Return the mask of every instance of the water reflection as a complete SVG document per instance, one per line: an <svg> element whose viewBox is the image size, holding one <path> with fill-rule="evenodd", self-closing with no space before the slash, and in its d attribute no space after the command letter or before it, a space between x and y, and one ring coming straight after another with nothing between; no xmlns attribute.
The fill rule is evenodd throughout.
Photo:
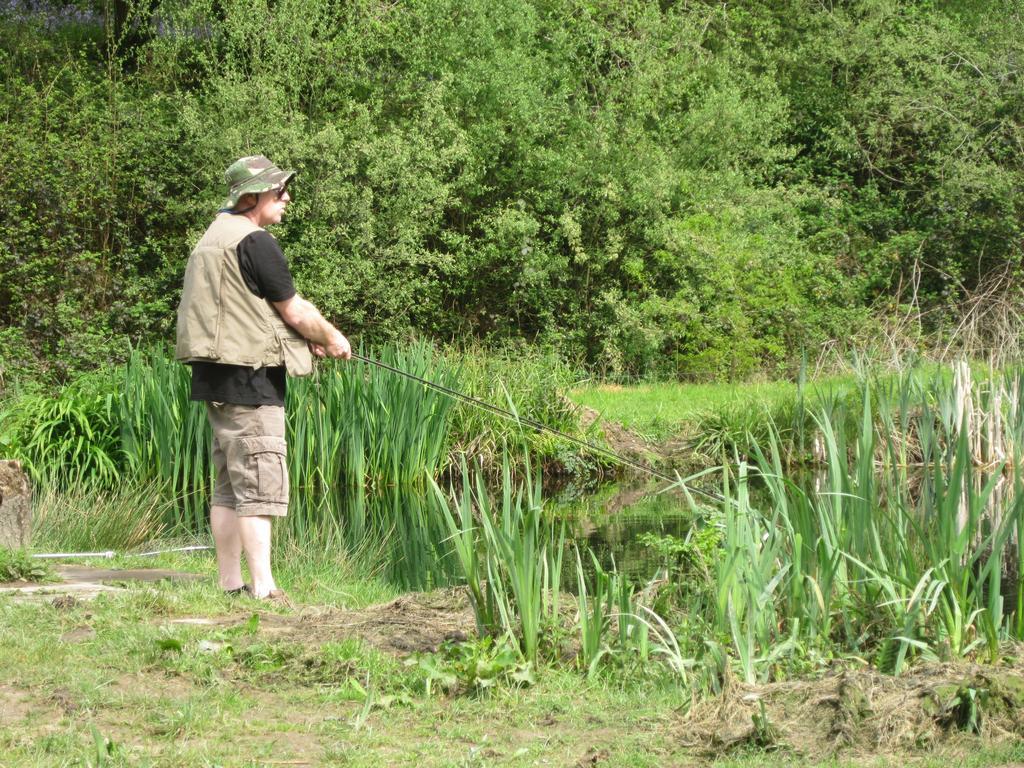
<svg viewBox="0 0 1024 768"><path fill-rule="evenodd" d="M312 503L297 501L289 520L294 530L317 527L321 535L378 566L378 573L403 589L426 590L460 582L462 574L454 554L441 503L431 487L384 486L367 491L363 488L343 489ZM841 519L851 526L849 546L854 554L866 557L865 527L853 522L884 508L891 514L901 509L930 529L948 517L960 532L967 529L975 547L996 530L1005 510L1016 503L1011 480L979 470L964 474L951 486L945 479L948 469L920 467L893 473L872 473L862 476L843 472L841 484L824 469L794 473L787 479L788 513L794 523L823 506L842 503ZM551 491L544 501L547 518L566 525L561 587L565 591L576 590L577 546L586 575L592 578L594 568L591 551L604 571L614 568L638 586L652 580L664 565L663 555L643 541L646 534L684 539L697 519L685 494L658 484L611 484L583 494ZM779 491L770 481L753 474L748 487L751 507L767 511L777 508ZM1016 577L1018 540L1014 529L1004 544L1010 556L1002 562L1003 578ZM492 510L500 510L500 501L492 498ZM293 494L293 498L309 498L317 495Z"/></svg>
<svg viewBox="0 0 1024 768"><path fill-rule="evenodd" d="M613 484L581 498L551 502L552 511L566 521L568 554L564 559L563 588L573 592L576 583L574 545L582 552L584 569L592 576L593 563L585 554L586 547L592 551L603 569L608 570L613 565L633 583L645 583L654 577L663 564L660 556L651 548L642 543L643 534L651 533L661 536L685 537L694 520L685 496L677 490L664 491L665 483L628 485Z"/></svg>
<svg viewBox="0 0 1024 768"><path fill-rule="evenodd" d="M317 528L322 536L339 543L351 552L367 556L379 565L381 575L404 589L425 590L458 582L461 576L450 542L440 503L432 489L386 486L368 491L361 488L342 488L314 503L299 493L289 521L296 532ZM572 592L577 587L575 547L579 547L585 570L592 576L593 564L586 551L592 551L603 568L608 569L613 565L635 583L643 583L653 578L662 564L657 554L640 542L643 533L684 537L693 521L685 497L677 491L663 491L664 485L610 485L580 497L557 495L544 501L548 518L564 522L566 535L561 589Z"/></svg>

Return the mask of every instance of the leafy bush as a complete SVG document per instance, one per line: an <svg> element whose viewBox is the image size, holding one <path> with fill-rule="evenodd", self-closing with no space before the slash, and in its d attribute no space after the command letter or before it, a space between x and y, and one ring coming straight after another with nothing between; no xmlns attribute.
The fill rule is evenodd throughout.
<svg viewBox="0 0 1024 768"><path fill-rule="evenodd" d="M94 480L111 486L121 477L121 452L120 427L116 396L111 392L97 392L79 383L66 389L57 397L32 393L0 403L0 446L8 457L22 460L28 472L37 483L72 483L84 480Z"/></svg>
<svg viewBox="0 0 1024 768"><path fill-rule="evenodd" d="M468 692L478 694L486 693L497 685L529 686L535 682L534 671L531 663L523 661L518 650L509 638L486 636L472 641L443 643L438 653L413 657L406 662L410 665L415 664L424 676L426 691L429 696L435 685L446 692Z"/></svg>
<svg viewBox="0 0 1024 768"><path fill-rule="evenodd" d="M9 122L0 140L5 194L0 203L0 375L5 385L30 372L63 382L75 372L126 358L129 342L169 338L186 254L223 199L221 171L237 156L259 151L300 170L289 215L276 230L302 290L347 332L368 344L422 337L497 345L535 341L595 370L618 376L738 377L794 366L802 347L852 344L850 330L915 302L924 332L953 334L958 302L993 274L1016 274L1021 257L1024 107L1015 63L1022 55L1019 15L1006 0L930 5L882 2L824 7L799 1L595 4L576 0L443 0L352 8L325 0L236 3L146 1L107 4L16 3L2 9L0 105Z"/></svg>

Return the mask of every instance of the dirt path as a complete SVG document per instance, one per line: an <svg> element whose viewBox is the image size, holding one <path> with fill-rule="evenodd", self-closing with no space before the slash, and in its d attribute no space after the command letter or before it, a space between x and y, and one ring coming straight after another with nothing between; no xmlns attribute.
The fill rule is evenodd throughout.
<svg viewBox="0 0 1024 768"><path fill-rule="evenodd" d="M584 406L580 406L580 422L583 429L588 431L597 421L609 450L635 461L650 461L656 466L664 462L666 457L661 453L657 445L649 443L641 437L616 422L603 419L598 411Z"/></svg>

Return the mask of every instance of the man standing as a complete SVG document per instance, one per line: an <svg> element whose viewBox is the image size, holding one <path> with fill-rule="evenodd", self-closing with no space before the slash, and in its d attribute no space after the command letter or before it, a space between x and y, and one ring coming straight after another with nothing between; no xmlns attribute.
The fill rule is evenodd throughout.
<svg viewBox="0 0 1024 768"><path fill-rule="evenodd" d="M285 375L302 376L312 372L312 355L350 359L350 342L315 307L296 293L287 263L277 242L264 228L279 223L291 198L287 186L296 173L280 169L262 155L240 158L224 173L229 189L228 201L192 251L186 270L181 301L178 308L176 358L192 365L192 400L205 401L213 434L213 455L216 477L211 506L211 527L216 548L220 587L232 595L247 592L258 598L287 600L274 581L270 564L272 518L286 515L289 489L285 437ZM251 587L242 583L241 554L245 554L252 581Z"/></svg>

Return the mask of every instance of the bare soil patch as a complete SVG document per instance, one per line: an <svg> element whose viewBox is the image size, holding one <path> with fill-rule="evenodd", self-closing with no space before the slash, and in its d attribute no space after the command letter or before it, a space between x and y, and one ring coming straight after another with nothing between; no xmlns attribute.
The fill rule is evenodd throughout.
<svg viewBox="0 0 1024 768"><path fill-rule="evenodd" d="M649 442L640 436L618 423L613 421L602 419L599 412L584 406L580 406L580 421L583 428L588 429L596 422L598 422L605 441L611 451L634 461L660 466L666 462L667 454L657 445Z"/></svg>
<svg viewBox="0 0 1024 768"><path fill-rule="evenodd" d="M14 722L24 718L33 710L31 698L17 687L6 684L0 684L0 722Z"/></svg>
<svg viewBox="0 0 1024 768"><path fill-rule="evenodd" d="M632 460L649 464L658 469L692 469L700 464L694 464L693 448L694 440L692 435L684 434L673 436L661 442L651 442L618 422L602 419L599 412L580 405L580 421L585 430L598 421L605 440L610 450Z"/></svg>

